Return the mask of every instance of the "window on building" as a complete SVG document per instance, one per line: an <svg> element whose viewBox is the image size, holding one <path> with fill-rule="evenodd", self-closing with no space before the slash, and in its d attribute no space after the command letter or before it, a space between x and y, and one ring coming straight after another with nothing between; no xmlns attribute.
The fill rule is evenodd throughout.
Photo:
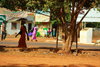
<svg viewBox="0 0 100 67"><path fill-rule="evenodd" d="M17 29L17 23L12 23L12 29Z"/></svg>

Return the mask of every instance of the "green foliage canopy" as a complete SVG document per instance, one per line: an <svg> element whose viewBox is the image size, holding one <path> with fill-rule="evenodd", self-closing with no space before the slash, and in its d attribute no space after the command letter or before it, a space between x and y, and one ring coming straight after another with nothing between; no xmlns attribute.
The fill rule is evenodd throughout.
<svg viewBox="0 0 100 67"><path fill-rule="evenodd" d="M52 11L50 11L51 13L51 20L52 24L58 21L56 20L58 18L60 18L60 19L58 19L59 24L61 22L63 21L60 21L61 19L62 16L64 16L62 15L65 14L64 18L66 23L66 21L70 22L71 20L70 21L71 17L71 11L72 13L71 7L73 6L72 3L74 1L75 1L75 5L80 6L80 4L84 1L82 0L1 0L0 3L1 3L1 7L3 7L7 8L11 10L15 10L19 9L19 8L23 10L27 10L27 9L32 11L33 10L37 9L41 10L46 11L49 9ZM94 2L94 6L92 7L96 7L99 11L100 10L100 6L99 3L100 5L100 0L86 0L85 5L84 3L84 7L89 8L92 2ZM61 8L64 7L64 12L63 14L61 13L61 11L62 13ZM56 18L55 20L55 16Z"/></svg>

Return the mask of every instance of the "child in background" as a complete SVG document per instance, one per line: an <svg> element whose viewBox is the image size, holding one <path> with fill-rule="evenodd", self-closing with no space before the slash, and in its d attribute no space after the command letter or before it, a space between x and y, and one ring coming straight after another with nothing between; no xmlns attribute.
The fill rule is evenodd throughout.
<svg viewBox="0 0 100 67"><path fill-rule="evenodd" d="M47 32L47 37L50 37L51 32L50 27Z"/></svg>

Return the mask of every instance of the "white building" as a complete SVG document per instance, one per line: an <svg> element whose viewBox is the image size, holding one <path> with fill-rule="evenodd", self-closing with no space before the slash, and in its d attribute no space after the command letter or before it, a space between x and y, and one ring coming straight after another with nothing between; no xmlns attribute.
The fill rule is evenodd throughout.
<svg viewBox="0 0 100 67"><path fill-rule="evenodd" d="M15 21L11 21L11 23L9 20L6 26L6 28L7 34L8 34L12 35L19 32L20 30L20 19L19 21L20 17L19 19ZM33 16L28 16L24 19L26 19L26 25L25 23L27 31L30 31L28 30L32 29L34 20L33 21Z"/></svg>
<svg viewBox="0 0 100 67"><path fill-rule="evenodd" d="M93 28L90 28L86 27L86 23L89 22L100 22L100 13L96 8L92 8L86 16L82 21L82 30L80 32L80 42L83 43L91 43L92 42L92 38L96 36L97 36L97 34L95 35L96 30L93 30ZM83 8L84 13L83 14L79 14L77 20L78 23L82 18L84 15L88 10L84 9ZM100 32L98 31L97 31L98 35ZM84 25L84 30L83 28Z"/></svg>
<svg viewBox="0 0 100 67"><path fill-rule="evenodd" d="M82 22L100 22L100 13L96 8L92 8L83 20ZM84 14L79 14L77 20L78 23L84 15L88 10L84 9L83 8Z"/></svg>
<svg viewBox="0 0 100 67"><path fill-rule="evenodd" d="M20 20L19 19L23 18L26 19L26 27L28 32L30 29L32 29L33 26L33 23L34 23L34 19L33 19L34 17L33 17L33 13L31 14L31 12L26 12L26 11L19 11L13 14L10 14L6 11L7 13L3 15L6 15L6 21L7 21L7 24L6 24L6 32L7 32L7 34L12 35L19 32L20 29ZM29 15L30 13L31 15ZM0 26L1 27L1 26ZM0 31L1 32L1 31ZM1 33L0 33L1 34Z"/></svg>

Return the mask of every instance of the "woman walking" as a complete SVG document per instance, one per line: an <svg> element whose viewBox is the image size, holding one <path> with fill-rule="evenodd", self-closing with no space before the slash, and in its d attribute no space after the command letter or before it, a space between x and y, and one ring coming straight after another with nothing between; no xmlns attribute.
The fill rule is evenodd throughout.
<svg viewBox="0 0 100 67"><path fill-rule="evenodd" d="M35 25L32 30L33 30L33 33L31 41L35 40L36 41L37 41L36 34L37 29L36 25L37 27L36 23Z"/></svg>
<svg viewBox="0 0 100 67"><path fill-rule="evenodd" d="M25 32L27 35L27 40L29 40L29 37L25 26L23 25L27 22L23 21L21 23L21 27L20 32L14 37L17 37L20 33L21 36L18 43L18 47L25 47L26 48L27 47L26 42L26 37Z"/></svg>

